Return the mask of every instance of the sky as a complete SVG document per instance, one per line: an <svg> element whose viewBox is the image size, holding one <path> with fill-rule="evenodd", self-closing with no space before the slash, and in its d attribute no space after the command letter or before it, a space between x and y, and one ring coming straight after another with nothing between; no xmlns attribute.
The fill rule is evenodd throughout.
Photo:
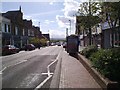
<svg viewBox="0 0 120 90"><path fill-rule="evenodd" d="M34 0L34 2L29 0L22 2L18 0L11 0L11 2L7 1L2 1L2 12L4 13L8 11L17 10L19 10L20 5L23 13L23 19L32 20L34 26L39 26L43 34L47 34L48 33L50 34L50 38L65 38L66 36L66 28L68 28L68 34L74 34L75 32L75 16L78 10L80 4L80 0L46 0L38 1ZM70 28L70 24L71 26L71 31Z"/></svg>

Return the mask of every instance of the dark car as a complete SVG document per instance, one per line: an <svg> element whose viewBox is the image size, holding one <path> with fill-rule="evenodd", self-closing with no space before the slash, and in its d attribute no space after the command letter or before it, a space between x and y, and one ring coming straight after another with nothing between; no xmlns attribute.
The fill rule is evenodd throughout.
<svg viewBox="0 0 120 90"><path fill-rule="evenodd" d="M18 48L13 45L6 45L2 47L2 55L5 55L17 53L19 52L19 48Z"/></svg>
<svg viewBox="0 0 120 90"><path fill-rule="evenodd" d="M64 43L63 46L63 48L66 48L67 44L68 43Z"/></svg>
<svg viewBox="0 0 120 90"><path fill-rule="evenodd" d="M28 44L24 46L23 49L24 50L26 51L35 50L35 46L32 44Z"/></svg>
<svg viewBox="0 0 120 90"><path fill-rule="evenodd" d="M34 44L35 47L39 49L41 48L41 44Z"/></svg>

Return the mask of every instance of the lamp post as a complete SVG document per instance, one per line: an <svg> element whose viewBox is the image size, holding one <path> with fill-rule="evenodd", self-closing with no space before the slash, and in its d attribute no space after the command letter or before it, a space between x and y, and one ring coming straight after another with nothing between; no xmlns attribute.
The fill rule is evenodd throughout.
<svg viewBox="0 0 120 90"><path fill-rule="evenodd" d="M70 35L71 33L71 20L69 20L70 24Z"/></svg>
<svg viewBox="0 0 120 90"><path fill-rule="evenodd" d="M66 28L66 38L68 35L68 28Z"/></svg>
<svg viewBox="0 0 120 90"><path fill-rule="evenodd" d="M39 27L38 25L40 31L40 21L39 23Z"/></svg>

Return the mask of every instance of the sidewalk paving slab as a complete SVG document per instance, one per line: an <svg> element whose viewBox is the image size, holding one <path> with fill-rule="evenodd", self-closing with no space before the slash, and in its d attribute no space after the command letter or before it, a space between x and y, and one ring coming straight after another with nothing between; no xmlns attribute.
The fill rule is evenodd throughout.
<svg viewBox="0 0 120 90"><path fill-rule="evenodd" d="M100 86L89 73L83 65L75 58L71 56L65 51L63 51L62 56L63 54L61 64L61 72L60 79L59 88L97 88L95 89L97 90L97 89L102 90Z"/></svg>

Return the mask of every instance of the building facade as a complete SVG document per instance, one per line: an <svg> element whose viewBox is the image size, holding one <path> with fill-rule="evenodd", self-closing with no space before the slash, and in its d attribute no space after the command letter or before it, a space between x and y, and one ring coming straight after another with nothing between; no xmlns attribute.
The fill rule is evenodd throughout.
<svg viewBox="0 0 120 90"><path fill-rule="evenodd" d="M11 44L12 44L12 40L11 29L11 24L10 20L4 17L0 16L0 30L1 28L0 32L1 31L2 45Z"/></svg>
<svg viewBox="0 0 120 90"><path fill-rule="evenodd" d="M21 42L22 38L21 35L22 37L23 27L23 13L21 11L21 7L19 10L13 11L9 11L5 13L3 13L3 16L11 20L11 28L12 40L12 44L20 48L21 46L21 44L22 40Z"/></svg>
<svg viewBox="0 0 120 90"><path fill-rule="evenodd" d="M30 38L34 37L38 37L41 38L42 36L42 34L39 27L36 27L32 25L32 20L29 20L23 19L23 14L21 10L21 6L19 9L20 10L13 11L9 11L5 13L2 13L1 20L2 20L1 27L2 30L1 30L3 34L2 37L3 45L6 45L11 44L16 46L20 48L22 48L24 45L29 44L30 40Z"/></svg>
<svg viewBox="0 0 120 90"><path fill-rule="evenodd" d="M104 22L103 24L102 22L102 47L105 48L111 48L112 46L112 33L114 37L113 36L114 47L120 47L120 26L117 25L114 29L114 31L112 31L113 29L109 27L109 26L108 22Z"/></svg>

